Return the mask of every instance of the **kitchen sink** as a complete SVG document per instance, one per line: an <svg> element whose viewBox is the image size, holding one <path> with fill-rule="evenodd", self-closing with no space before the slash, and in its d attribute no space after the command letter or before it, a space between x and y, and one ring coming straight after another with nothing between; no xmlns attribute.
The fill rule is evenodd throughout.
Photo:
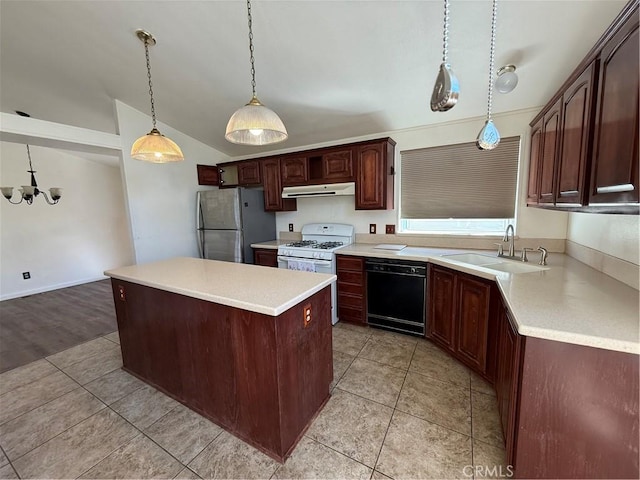
<svg viewBox="0 0 640 480"><path fill-rule="evenodd" d="M483 268L486 268L514 274L523 273L537 272L539 271L548 270L548 267L544 267L525 263L519 263L512 261L505 260L503 262L485 265L482 265Z"/></svg>
<svg viewBox="0 0 640 480"><path fill-rule="evenodd" d="M478 266L484 266L490 264L494 264L499 261L496 256L491 256L487 255L471 253L462 253L460 254L455 254L443 255L443 257L449 258L449 259Z"/></svg>
<svg viewBox="0 0 640 480"><path fill-rule="evenodd" d="M489 255L470 253L443 255L443 258L445 258L472 265L497 271L515 274L537 272L545 270L549 268L513 260L503 259L498 257Z"/></svg>

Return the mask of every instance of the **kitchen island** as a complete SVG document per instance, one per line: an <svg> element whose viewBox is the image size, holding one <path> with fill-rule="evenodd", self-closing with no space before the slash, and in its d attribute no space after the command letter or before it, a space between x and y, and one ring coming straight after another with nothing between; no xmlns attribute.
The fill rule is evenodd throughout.
<svg viewBox="0 0 640 480"><path fill-rule="evenodd" d="M159 389L279 461L286 459L312 420L329 398L329 387L332 380L332 349L330 285L337 278L333 275L273 269L266 267L192 258L176 258L152 263L118 268L104 273L111 278L123 359L123 369Z"/></svg>

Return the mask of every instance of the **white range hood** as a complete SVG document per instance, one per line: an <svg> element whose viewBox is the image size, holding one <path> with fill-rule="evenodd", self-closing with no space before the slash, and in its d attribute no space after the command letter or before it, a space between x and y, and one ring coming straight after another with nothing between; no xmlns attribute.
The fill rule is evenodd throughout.
<svg viewBox="0 0 640 480"><path fill-rule="evenodd" d="M348 183L342 183L328 184L286 187L283 188L282 197L287 198L320 197L350 195L355 195L355 182L350 182Z"/></svg>

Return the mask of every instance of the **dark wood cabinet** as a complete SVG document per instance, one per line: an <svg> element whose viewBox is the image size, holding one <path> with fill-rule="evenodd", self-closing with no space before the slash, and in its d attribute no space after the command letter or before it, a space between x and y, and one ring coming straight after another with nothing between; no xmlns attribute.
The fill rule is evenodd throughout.
<svg viewBox="0 0 640 480"><path fill-rule="evenodd" d="M277 254L277 250L273 249L254 248L254 264L263 266L274 267L278 268Z"/></svg>
<svg viewBox="0 0 640 480"><path fill-rule="evenodd" d="M260 162L257 160L248 160L237 163L238 173L238 184L242 186L253 186L262 184L261 175Z"/></svg>
<svg viewBox="0 0 640 480"><path fill-rule="evenodd" d="M303 185L307 183L309 179L308 166L308 158L305 156L295 156L293 157L285 157L281 158L280 162L282 181L282 186L290 186Z"/></svg>
<svg viewBox="0 0 640 480"><path fill-rule="evenodd" d="M198 184L202 185L219 186L219 171L217 165L205 165L197 164L197 170Z"/></svg>
<svg viewBox="0 0 640 480"><path fill-rule="evenodd" d="M337 286L338 316L339 320L349 323L366 324L366 304L365 263L363 257L336 255L337 265L336 264L337 273Z"/></svg>
<svg viewBox="0 0 640 480"><path fill-rule="evenodd" d="M527 204L533 206L600 213L638 213L640 201L639 158L638 152L639 110L639 39L638 0L631 0L543 110L531 123L531 152Z"/></svg>
<svg viewBox="0 0 640 480"><path fill-rule="evenodd" d="M592 162L592 177L589 204L608 203L639 203L638 169L639 89L639 51L638 16L636 7L635 15L631 16L604 47L599 57L600 67L598 84L597 105Z"/></svg>
<svg viewBox="0 0 640 480"><path fill-rule="evenodd" d="M354 180L353 165L353 148L342 148L326 152L322 156L323 180L325 180L329 183L334 182L349 182Z"/></svg>
<svg viewBox="0 0 640 480"><path fill-rule="evenodd" d="M565 91L562 98L562 122L561 129L562 133L561 146L558 161L555 203L560 204L564 203L582 205L586 200L585 182L588 159L588 147L591 134L591 111L595 70L595 63L592 63Z"/></svg>
<svg viewBox="0 0 640 480"><path fill-rule="evenodd" d="M394 193L394 165L395 143L392 139L388 138L377 142L359 144L356 151L356 191L355 210L393 209Z"/></svg>
<svg viewBox="0 0 640 480"><path fill-rule="evenodd" d="M491 287L493 283L459 272L429 263L427 284L428 294L428 337L437 344L451 352L455 357L478 373L486 377L491 377L492 373L487 367L488 336L491 310Z"/></svg>
<svg viewBox="0 0 640 480"><path fill-rule="evenodd" d="M262 161L262 166L264 193L264 199L265 211L296 211L296 199L282 199L282 187L280 169L280 158L271 158Z"/></svg>

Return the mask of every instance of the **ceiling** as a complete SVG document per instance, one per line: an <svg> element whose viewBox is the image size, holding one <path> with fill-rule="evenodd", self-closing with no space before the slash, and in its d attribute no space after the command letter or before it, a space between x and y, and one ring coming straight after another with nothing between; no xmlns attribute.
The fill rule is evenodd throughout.
<svg viewBox="0 0 640 480"><path fill-rule="evenodd" d="M247 155L480 116L486 113L491 9L490 0L451 0L449 60L461 84L458 104L446 113L433 113L428 105L442 55L442 1L287 1L254 0L252 4L256 67L257 92L261 101L279 114L290 133L286 143L257 148L230 144L224 138L225 125L233 112L251 98L246 8L243 0L223 1L70 1L0 0L0 111L23 110L40 119L117 134L114 98L148 114L150 110L143 47L133 32L140 27L152 32L158 43L150 51L157 119L231 156ZM494 113L545 105L625 4L625 0L577 1L501 0L498 5L496 65L516 64L521 83L508 95L495 94Z"/></svg>

